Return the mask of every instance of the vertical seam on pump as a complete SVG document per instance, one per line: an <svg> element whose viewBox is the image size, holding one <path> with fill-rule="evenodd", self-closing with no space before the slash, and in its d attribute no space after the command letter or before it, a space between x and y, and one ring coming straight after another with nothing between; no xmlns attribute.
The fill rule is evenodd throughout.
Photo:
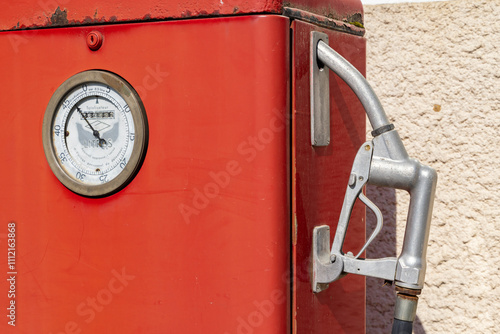
<svg viewBox="0 0 500 334"><path fill-rule="evenodd" d="M289 63L289 75L289 96L288 119L289 133L288 138L289 144L289 161L290 187L289 193L290 199L289 218L289 235L290 241L289 245L290 253L290 287L289 287L291 302L290 301L289 318L290 334L294 333L294 317L295 307L294 286L295 282L294 277L294 252L293 254L294 245L295 221L296 221L293 204L294 202L293 194L295 185L293 181L295 176L293 172L294 170L293 125L293 82L294 80L293 73L294 35L294 31L292 28L293 18L289 17L289 55L288 59Z"/></svg>

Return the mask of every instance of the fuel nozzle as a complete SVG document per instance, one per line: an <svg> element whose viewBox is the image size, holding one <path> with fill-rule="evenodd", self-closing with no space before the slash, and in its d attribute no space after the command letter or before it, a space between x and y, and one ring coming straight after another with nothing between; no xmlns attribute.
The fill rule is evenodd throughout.
<svg viewBox="0 0 500 334"><path fill-rule="evenodd" d="M434 199L437 181L437 175L434 169L410 158L393 124L390 123L375 93L361 73L335 51L329 47L326 35L313 32L311 47L315 52L311 53L314 57L344 80L357 96L364 107L373 129L372 134L374 138L362 144L354 160L333 242L330 248L330 226L324 225L315 227L313 231L312 260L312 290L317 293L327 288L328 284L343 277L347 274L354 274L380 278L395 283L397 296L392 334L402 334L411 333L417 310L418 296L423 288L426 268L426 254ZM364 259L359 257L381 229L383 223L381 211L363 194L363 187L368 184L409 191L410 201L402 250L397 258ZM350 252L344 252L343 247L352 210L358 197L370 209L374 212L377 218L377 227L356 257ZM317 113L321 115L325 103L311 103L311 114ZM329 144L329 138L320 141L312 140L313 145ZM324 117L311 117L311 121L320 122ZM321 131L316 131L321 140L325 134ZM322 129L313 123L311 129ZM318 66L313 60L312 66Z"/></svg>

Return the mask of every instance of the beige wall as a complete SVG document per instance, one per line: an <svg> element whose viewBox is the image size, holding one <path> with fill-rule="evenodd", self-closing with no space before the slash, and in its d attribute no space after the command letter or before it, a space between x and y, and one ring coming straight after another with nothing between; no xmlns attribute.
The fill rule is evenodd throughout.
<svg viewBox="0 0 500 334"><path fill-rule="evenodd" d="M365 26L367 30L367 76L404 141L410 155L436 168L439 175L428 253L428 267L425 286L419 305L414 333L500 333L500 174L499 170L500 158L500 0L457 0L459 1L387 5L365 6ZM371 187L367 192L382 208L385 219L384 233L369 250L369 257L392 256L400 250L409 198L406 193ZM367 333L390 333L394 300L392 288L382 287L380 280L369 279L368 283L367 306ZM374 218L368 214L368 223L373 226Z"/></svg>

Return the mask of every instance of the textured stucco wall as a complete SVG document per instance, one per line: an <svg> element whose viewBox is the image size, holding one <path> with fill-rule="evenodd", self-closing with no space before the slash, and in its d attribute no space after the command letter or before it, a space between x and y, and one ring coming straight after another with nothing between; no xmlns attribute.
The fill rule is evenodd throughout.
<svg viewBox="0 0 500 334"><path fill-rule="evenodd" d="M500 129L500 0L459 0L443 2L365 6L365 26L367 30L368 52L367 76L400 134L410 155L437 169L439 178L428 252L428 266L425 287L419 303L414 333L500 333L500 184L499 180L500 146L498 142ZM385 219L384 233L368 251L368 257L393 256L400 251L409 199L407 193L370 187L367 194L382 208ZM367 299L367 333L390 333L394 299L392 287L383 287L381 280L369 279ZM368 213L368 221L373 227L374 217Z"/></svg>

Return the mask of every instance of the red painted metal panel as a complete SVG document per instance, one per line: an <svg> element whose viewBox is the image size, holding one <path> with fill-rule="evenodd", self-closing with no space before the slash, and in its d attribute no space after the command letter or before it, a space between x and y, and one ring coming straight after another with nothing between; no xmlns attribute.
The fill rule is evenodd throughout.
<svg viewBox="0 0 500 334"><path fill-rule="evenodd" d="M292 160L293 164L292 183L293 199L292 203L294 224L293 229L293 260L294 266L293 309L294 333L365 333L365 277L351 275L331 284L328 289L318 294L312 292L310 277L310 263L312 232L314 226L326 224L330 225L333 236L340 213L353 159L365 136L365 113L355 95L341 79L330 73L331 133L331 144L325 147L312 147L310 136L309 69L309 54L310 32L319 29L311 24L298 21L292 23L293 35L293 49L292 76L293 80L292 107L293 116L292 135ZM361 37L332 31L320 30L328 34L331 46L364 73L365 69L365 40ZM365 238L365 210L363 206L355 206L343 250L357 252L363 246Z"/></svg>
<svg viewBox="0 0 500 334"><path fill-rule="evenodd" d="M2 117L0 124L0 158L2 162L0 177L0 268L7 273L6 244L7 223L15 221L17 226L16 328L6 325L7 285L5 278L0 283L2 314L0 333L251 333L286 333L289 329L289 221L288 128L285 116L289 109L289 20L281 16L243 16L239 17L19 31L0 33L0 101ZM135 87L144 102L149 122L149 147L144 164L135 179L119 193L103 199L83 198L67 190L54 176L44 156L41 133L43 116L49 99L57 87L73 74L89 69L104 69L119 74ZM86 34L95 28L104 35L104 43L98 51L91 51L86 44Z"/></svg>

